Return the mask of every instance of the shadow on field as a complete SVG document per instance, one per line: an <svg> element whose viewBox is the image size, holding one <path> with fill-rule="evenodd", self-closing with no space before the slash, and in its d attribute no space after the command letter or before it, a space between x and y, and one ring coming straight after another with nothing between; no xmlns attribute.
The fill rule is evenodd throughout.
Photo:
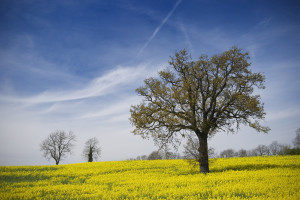
<svg viewBox="0 0 300 200"><path fill-rule="evenodd" d="M246 171L259 170L266 169L277 168L281 168L282 166L283 165L266 164L249 164L245 165L241 165L229 166L225 168L214 168L210 171L213 172L220 172L232 170L235 171L241 171L248 170ZM290 167L289 165L288 167Z"/></svg>
<svg viewBox="0 0 300 200"><path fill-rule="evenodd" d="M0 184L4 182L9 183L28 182L33 182L41 180L47 180L51 178L51 171L55 171L59 169L55 166L53 167L16 167L18 168L12 167L2 167L0 170L2 172L6 172L6 173L1 175L0 178Z"/></svg>
<svg viewBox="0 0 300 200"><path fill-rule="evenodd" d="M224 167L219 167L215 161L217 160L209 160L210 169L210 173L218 172L231 171L253 171L266 169L283 168L293 169L300 168L300 166L295 164L289 165L269 164L268 163L264 164L259 163L257 164L249 164L235 165ZM194 160L186 160L190 166L191 168L191 172L190 170L189 174L195 174L199 173L199 165L198 161Z"/></svg>
<svg viewBox="0 0 300 200"><path fill-rule="evenodd" d="M252 171L265 169L280 168L299 168L300 166L296 165L285 165L267 164L247 164L243 165L239 165L229 166L225 168L213 168L212 167L211 172L221 172L230 170L237 171L244 171L242 170Z"/></svg>

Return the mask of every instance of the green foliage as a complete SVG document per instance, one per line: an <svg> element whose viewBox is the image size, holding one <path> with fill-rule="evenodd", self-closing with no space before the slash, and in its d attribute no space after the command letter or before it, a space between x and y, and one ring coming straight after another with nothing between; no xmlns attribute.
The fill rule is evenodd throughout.
<svg viewBox="0 0 300 200"><path fill-rule="evenodd" d="M265 77L260 73L252 73L249 68L250 65L248 53L243 53L241 49L234 47L220 55L216 55L209 58L206 56L202 56L196 61L192 61L186 50L176 53L169 63L171 67L159 72L159 79L153 78L149 78L144 81L145 85L136 90L138 94L144 97L143 102L139 105L131 106L131 122L136 128L133 133L146 137L150 135L160 139L169 139L176 132L183 130L206 132L211 135L216 131L226 129L233 132L232 125L242 123L247 124L258 131L267 132L269 128L261 126L256 120L252 121L251 119L263 119L265 115L259 95L253 95L254 87L264 89L264 84Z"/></svg>
<svg viewBox="0 0 300 200"><path fill-rule="evenodd" d="M83 156L88 162L92 162L100 157L101 153L101 148L100 148L98 139L94 137L86 141L83 151Z"/></svg>
<svg viewBox="0 0 300 200"><path fill-rule="evenodd" d="M285 155L300 155L300 148L294 148L290 149L287 149L285 153Z"/></svg>
<svg viewBox="0 0 300 200"><path fill-rule="evenodd" d="M169 67L159 72L159 78L150 77L144 81L144 85L136 90L139 95L143 97L143 101L138 105L133 105L130 110L131 114L130 122L136 127L132 132L145 138L152 137L156 143L162 146L172 143L176 146L176 143L180 140L178 136L184 136L186 132L191 132L198 137L200 145L199 150L201 163L203 163L204 174L208 172L208 157L207 138L217 132L226 130L230 132L235 132L234 127L238 129L240 124L244 124L249 126L260 132L268 133L269 128L260 125L258 120L264 119L265 114L263 104L260 100L260 96L253 94L255 88L264 89L264 83L265 77L260 73L254 73L250 70L249 55L237 47L233 47L219 55L215 55L210 58L203 54L197 61L193 61L186 50L182 50L176 53L169 63Z"/></svg>

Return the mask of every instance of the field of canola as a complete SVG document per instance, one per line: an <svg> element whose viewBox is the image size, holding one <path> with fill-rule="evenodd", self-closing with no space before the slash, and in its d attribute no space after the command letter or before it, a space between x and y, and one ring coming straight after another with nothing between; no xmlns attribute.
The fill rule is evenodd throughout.
<svg viewBox="0 0 300 200"><path fill-rule="evenodd" d="M197 173L196 169L191 169L190 165L184 160L133 161L100 162L52 166L34 166L0 167L0 199L273 199L300 199L300 156L277 156L275 157L255 157L219 159L210 159L210 165L211 173L206 175Z"/></svg>

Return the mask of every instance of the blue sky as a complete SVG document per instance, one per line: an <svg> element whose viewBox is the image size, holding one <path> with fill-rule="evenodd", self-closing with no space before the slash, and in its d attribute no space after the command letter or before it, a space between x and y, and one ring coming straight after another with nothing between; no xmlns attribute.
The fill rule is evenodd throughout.
<svg viewBox="0 0 300 200"><path fill-rule="evenodd" d="M265 73L267 89L258 92L265 104L266 118L262 123L272 129L269 134L262 134L243 126L237 134L218 133L208 143L219 152L230 147L236 150L241 148L250 149L260 144L269 144L274 140L286 144L291 144L297 128L300 128L300 37L300 22L299 5L298 1L244 0L213 1L205 0L166 0L136 1L124 0L100 1L93 0L75 1L1 0L0 6L0 165L23 165L54 164L45 160L39 150L39 144L53 131L59 129L67 131L72 130L77 136L75 152L61 163L70 163L83 162L81 155L84 142L91 137L98 137L102 148L102 160L122 160L144 154L148 154L156 148L151 140L144 140L132 134L133 128L128 120L130 105L136 104L141 100L135 92L136 88L142 85L145 78L152 76L157 76L157 72L167 66L169 58L178 50L186 48L196 60L202 53L210 55L220 53L235 45L250 53L253 71Z"/></svg>

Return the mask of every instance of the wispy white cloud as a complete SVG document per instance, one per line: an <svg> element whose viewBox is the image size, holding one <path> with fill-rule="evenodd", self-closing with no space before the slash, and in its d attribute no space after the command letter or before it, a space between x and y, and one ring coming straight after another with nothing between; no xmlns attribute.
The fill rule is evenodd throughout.
<svg viewBox="0 0 300 200"><path fill-rule="evenodd" d="M133 67L119 67L116 69L111 71L104 75L93 80L86 86L80 89L74 90L49 91L46 91L40 94L33 96L29 97L25 97L4 96L0 96L0 100L5 101L16 102L28 104L50 103L56 102L76 100L100 96L109 93L114 90L114 88L118 86L123 84L127 84L135 80L140 77L143 73L144 68L142 66L137 68Z"/></svg>
<svg viewBox="0 0 300 200"><path fill-rule="evenodd" d="M141 49L139 50L139 54L141 54L144 50L150 43L155 37L160 30L172 15L178 6L181 2L183 0L178 0L171 11L168 14L163 20L159 26L155 29L151 36Z"/></svg>
<svg viewBox="0 0 300 200"><path fill-rule="evenodd" d="M189 49L192 49L193 45L192 44L189 36L186 29L183 24L184 23L180 23L179 26L179 27L182 32L184 36Z"/></svg>
<svg viewBox="0 0 300 200"><path fill-rule="evenodd" d="M255 27L255 29L258 29L263 28L267 26L271 23L272 19L272 17L268 17L266 18L265 18L258 23Z"/></svg>
<svg viewBox="0 0 300 200"><path fill-rule="evenodd" d="M134 104L138 102L138 98L135 96L130 97L130 96L124 99L120 100L109 105L98 109L97 111L93 110L92 112L89 112L84 115L81 116L82 119L97 118L104 117L108 117L114 115L118 115L126 113L127 114L129 113L130 105Z"/></svg>
<svg viewBox="0 0 300 200"><path fill-rule="evenodd" d="M288 119L293 117L293 118L297 117L298 119L300 116L300 107L295 107L293 108L288 108L284 110L276 111L275 110L267 113L266 118L267 121L284 120L288 120Z"/></svg>

